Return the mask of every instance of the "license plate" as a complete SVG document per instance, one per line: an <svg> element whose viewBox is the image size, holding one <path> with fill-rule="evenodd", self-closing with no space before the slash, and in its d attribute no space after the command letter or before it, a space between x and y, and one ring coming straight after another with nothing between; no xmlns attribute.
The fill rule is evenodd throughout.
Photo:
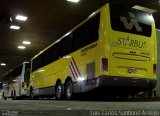
<svg viewBox="0 0 160 116"><path fill-rule="evenodd" d="M128 73L136 73L137 71L137 69L135 68L128 68Z"/></svg>

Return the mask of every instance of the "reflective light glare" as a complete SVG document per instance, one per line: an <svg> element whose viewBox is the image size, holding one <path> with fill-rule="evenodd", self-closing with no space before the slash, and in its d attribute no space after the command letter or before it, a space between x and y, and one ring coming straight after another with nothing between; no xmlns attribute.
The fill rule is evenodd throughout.
<svg viewBox="0 0 160 116"><path fill-rule="evenodd" d="M27 19L27 17L26 16L18 15L16 17L17 20L26 21Z"/></svg>
<svg viewBox="0 0 160 116"><path fill-rule="evenodd" d="M44 72L44 70L40 70L37 72Z"/></svg>
<svg viewBox="0 0 160 116"><path fill-rule="evenodd" d="M65 56L62 58L71 58L71 56Z"/></svg>
<svg viewBox="0 0 160 116"><path fill-rule="evenodd" d="M2 66L6 66L6 63L1 63L0 65Z"/></svg>
<svg viewBox="0 0 160 116"><path fill-rule="evenodd" d="M70 2L75 2L76 3L80 1L81 0L66 0Z"/></svg>
<svg viewBox="0 0 160 116"><path fill-rule="evenodd" d="M13 21L11 16L10 19L11 23Z"/></svg>
<svg viewBox="0 0 160 116"><path fill-rule="evenodd" d="M28 45L32 42L29 41L23 41L23 44Z"/></svg>
<svg viewBox="0 0 160 116"><path fill-rule="evenodd" d="M25 49L25 46L18 46L19 49Z"/></svg>
<svg viewBox="0 0 160 116"><path fill-rule="evenodd" d="M11 25L10 28L11 29L19 30L20 28L20 26Z"/></svg>
<svg viewBox="0 0 160 116"><path fill-rule="evenodd" d="M65 34L65 37L71 34L71 32L69 32Z"/></svg>
<svg viewBox="0 0 160 116"><path fill-rule="evenodd" d="M91 17L97 13L95 12L94 12L88 17Z"/></svg>
<svg viewBox="0 0 160 116"><path fill-rule="evenodd" d="M156 12L156 10L155 9L151 9L146 7L138 6L140 5L136 5L132 7L133 9L140 10L145 12L150 13L152 14Z"/></svg>
<svg viewBox="0 0 160 116"><path fill-rule="evenodd" d="M78 81L84 81L86 79L83 77L78 77Z"/></svg>

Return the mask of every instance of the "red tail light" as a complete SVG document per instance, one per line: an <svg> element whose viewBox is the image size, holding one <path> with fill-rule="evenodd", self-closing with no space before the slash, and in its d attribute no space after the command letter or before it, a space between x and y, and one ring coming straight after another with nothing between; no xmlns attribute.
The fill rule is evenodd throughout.
<svg viewBox="0 0 160 116"><path fill-rule="evenodd" d="M153 64L153 72L155 76L156 73L156 64Z"/></svg>
<svg viewBox="0 0 160 116"><path fill-rule="evenodd" d="M108 71L108 59L106 58L102 58L102 71Z"/></svg>

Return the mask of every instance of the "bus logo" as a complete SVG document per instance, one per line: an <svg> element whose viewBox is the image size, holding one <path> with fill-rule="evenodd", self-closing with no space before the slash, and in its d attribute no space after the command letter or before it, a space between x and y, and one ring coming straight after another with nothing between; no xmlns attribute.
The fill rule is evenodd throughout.
<svg viewBox="0 0 160 116"><path fill-rule="evenodd" d="M142 27L140 27L140 26L134 14L135 13L129 12L128 12L131 19L130 18L130 22L128 22L126 17L122 17L121 15L120 19L121 23L122 21L124 25L127 30L132 30L133 27L135 27L138 32L142 32Z"/></svg>
<svg viewBox="0 0 160 116"><path fill-rule="evenodd" d="M72 56L69 66L70 71L73 76L75 80L78 80L79 76L80 78L81 76L80 72L77 66L73 57Z"/></svg>

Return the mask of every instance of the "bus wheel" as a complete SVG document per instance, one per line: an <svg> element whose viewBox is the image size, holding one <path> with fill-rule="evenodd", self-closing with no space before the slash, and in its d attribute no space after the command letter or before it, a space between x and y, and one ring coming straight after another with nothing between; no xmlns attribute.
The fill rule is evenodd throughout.
<svg viewBox="0 0 160 116"><path fill-rule="evenodd" d="M67 81L65 85L65 96L67 100L71 99L73 94L73 85L71 81Z"/></svg>
<svg viewBox="0 0 160 116"><path fill-rule="evenodd" d="M13 94L13 100L16 100L16 91L14 89Z"/></svg>
<svg viewBox="0 0 160 116"><path fill-rule="evenodd" d="M6 96L5 98L5 93L3 91L3 96L2 96L5 101L7 98Z"/></svg>
<svg viewBox="0 0 160 116"><path fill-rule="evenodd" d="M11 92L11 98L13 98L13 89Z"/></svg>
<svg viewBox="0 0 160 116"><path fill-rule="evenodd" d="M32 87L30 90L30 100L34 100L34 93Z"/></svg>
<svg viewBox="0 0 160 116"><path fill-rule="evenodd" d="M55 93L56 95L56 99L59 100L62 98L62 86L61 82L58 82L56 85L56 89Z"/></svg>

